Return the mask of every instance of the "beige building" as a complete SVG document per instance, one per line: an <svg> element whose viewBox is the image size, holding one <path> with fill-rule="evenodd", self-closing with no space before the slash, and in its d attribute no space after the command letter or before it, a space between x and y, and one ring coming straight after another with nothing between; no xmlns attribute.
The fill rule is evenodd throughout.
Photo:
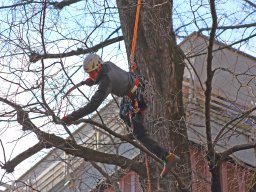
<svg viewBox="0 0 256 192"><path fill-rule="evenodd" d="M252 109L256 107L256 58L234 49L229 48L225 45L217 42L214 44L213 63L212 69L216 71L213 79L211 109L212 116L213 138L217 136L223 126L233 119L238 118L238 120L227 126L227 129L217 143L217 151L222 151L235 145L248 143L249 142L255 142L256 136L256 132L255 117L256 111L254 111L248 116L243 119L239 117L248 110ZM190 128L188 131L190 140L200 144L205 144L205 126L203 110L204 95L206 76L206 62L207 38L197 33L193 33L184 41L180 45L183 50L186 54L188 58L191 57L190 61L194 69L194 71L189 63L187 69L185 72L184 90L188 97L184 96L186 102L187 120ZM235 157L256 168L256 162L255 149L245 150L234 154ZM196 57L192 57L194 55L198 55Z"/></svg>

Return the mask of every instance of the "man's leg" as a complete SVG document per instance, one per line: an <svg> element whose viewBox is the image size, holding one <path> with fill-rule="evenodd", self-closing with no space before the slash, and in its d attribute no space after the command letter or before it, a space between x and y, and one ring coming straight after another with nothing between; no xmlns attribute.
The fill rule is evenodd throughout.
<svg viewBox="0 0 256 192"><path fill-rule="evenodd" d="M160 175L160 177L164 177L176 164L180 159L179 157L172 153L169 153L168 150L167 150L162 147L155 141L151 138L149 136L143 124L143 117L140 117L138 116L132 119L132 121L133 133L136 139L137 139L150 151L156 155L156 156L164 161L165 165Z"/></svg>
<svg viewBox="0 0 256 192"><path fill-rule="evenodd" d="M147 149L153 153L159 158L163 160L164 160L167 155L168 155L168 151L160 146L158 143L151 138L149 136L144 126L139 122L135 120L134 119L132 123L133 129L133 133L134 137L142 143Z"/></svg>

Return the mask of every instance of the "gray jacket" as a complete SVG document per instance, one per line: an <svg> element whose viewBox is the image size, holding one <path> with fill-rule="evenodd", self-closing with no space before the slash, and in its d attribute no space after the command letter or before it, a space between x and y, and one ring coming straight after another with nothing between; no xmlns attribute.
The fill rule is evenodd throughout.
<svg viewBox="0 0 256 192"><path fill-rule="evenodd" d="M113 94L117 96L122 97L128 94L134 85L135 83L135 76L130 73L123 70L111 62L106 62L102 65L102 69L100 72L95 84L99 84L98 89L92 97L90 102L85 106L73 112L69 115L67 116L73 121L74 121L91 113L95 111L106 98L109 94Z"/></svg>

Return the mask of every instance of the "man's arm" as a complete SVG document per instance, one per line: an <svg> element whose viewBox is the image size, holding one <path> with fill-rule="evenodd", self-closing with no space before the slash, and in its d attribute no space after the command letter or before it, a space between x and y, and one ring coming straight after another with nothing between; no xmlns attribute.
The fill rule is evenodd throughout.
<svg viewBox="0 0 256 192"><path fill-rule="evenodd" d="M81 118L95 111L105 99L109 94L111 91L112 87L111 87L112 85L108 77L106 76L104 76L100 82L98 89L92 97L90 102L85 106L73 112L65 117L66 118L68 118L69 123L66 124L68 124ZM65 118L64 121L65 123Z"/></svg>
<svg viewBox="0 0 256 192"><path fill-rule="evenodd" d="M87 80L82 81L79 83L70 88L67 92L63 97L64 98L68 95L74 90L79 87L83 85L91 86L94 85L94 82L90 77L86 79Z"/></svg>

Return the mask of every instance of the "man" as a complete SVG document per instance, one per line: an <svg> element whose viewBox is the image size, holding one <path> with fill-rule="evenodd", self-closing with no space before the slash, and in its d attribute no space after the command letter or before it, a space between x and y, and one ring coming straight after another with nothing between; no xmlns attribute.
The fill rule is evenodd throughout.
<svg viewBox="0 0 256 192"><path fill-rule="evenodd" d="M67 94L79 86L85 84L89 86L99 84L98 89L92 97L90 102L85 106L81 108L62 118L62 122L68 125L77 120L95 111L109 94L113 94L123 98L122 102L120 106L120 116L125 122L128 125L132 128L133 132L133 136L138 140L149 150L166 163L161 173L161 177L165 176L176 163L180 158L174 154L169 152L165 149L161 147L158 143L150 138L144 125L144 117L147 107L148 101L147 103L146 94L142 94L147 91L144 82L140 79L129 72L127 72L118 67L110 61L104 63L98 55L94 54L89 54L84 60L83 65L85 72L89 74L89 78L77 85L70 89Z"/></svg>

